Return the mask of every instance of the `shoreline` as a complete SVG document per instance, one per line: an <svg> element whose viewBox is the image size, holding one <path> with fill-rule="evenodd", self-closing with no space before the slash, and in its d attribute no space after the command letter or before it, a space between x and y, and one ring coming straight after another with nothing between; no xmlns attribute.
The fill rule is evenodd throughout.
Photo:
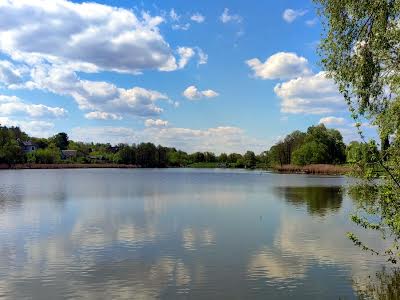
<svg viewBox="0 0 400 300"><path fill-rule="evenodd" d="M0 170L13 170L36 169L82 169L105 168L116 168L131 169L140 168L135 165L114 164L108 163L110 164L82 164L76 163L54 164L43 164L29 163L24 164L13 164L15 165L0 164Z"/></svg>
<svg viewBox="0 0 400 300"><path fill-rule="evenodd" d="M311 165L301 166L292 165L288 165L276 166L271 169L277 173L290 174L302 174L325 175L345 175L351 172L352 168L348 166L335 165L323 164L315 164Z"/></svg>
<svg viewBox="0 0 400 300"><path fill-rule="evenodd" d="M137 169L142 167L136 165L114 164L110 163L98 164L85 164L75 163L53 164L24 163L26 164L16 164L12 165L4 164L0 164L0 170L13 170L36 169L75 169L95 169L104 168L113 169L111 168L120 169ZM257 168L253 170L268 170L276 173L285 174L302 174L325 175L347 175L351 170L351 168L347 166L327 165L321 164L317 165L300 166L290 165L276 166L266 169ZM225 168L217 167L210 167L214 169ZM186 167L176 167L179 168L184 168ZM187 168L194 168L189 166Z"/></svg>

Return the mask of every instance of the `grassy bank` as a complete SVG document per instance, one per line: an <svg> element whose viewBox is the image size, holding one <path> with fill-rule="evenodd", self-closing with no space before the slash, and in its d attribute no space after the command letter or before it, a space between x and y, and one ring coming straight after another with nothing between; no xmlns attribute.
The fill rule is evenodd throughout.
<svg viewBox="0 0 400 300"><path fill-rule="evenodd" d="M197 162L199 163L194 163L187 166L187 167L192 168L219 168L221 164L216 162Z"/></svg>
<svg viewBox="0 0 400 300"><path fill-rule="evenodd" d="M292 165L288 165L276 166L272 168L275 171L283 173L291 173L308 174L312 174L335 175L344 175L350 172L351 168L347 166L336 165L322 164L314 164L310 165L302 166Z"/></svg>
<svg viewBox="0 0 400 300"><path fill-rule="evenodd" d="M18 164L12 165L4 164L0 164L0 169L74 169L97 168L136 168L138 167L134 165L114 164L82 164L76 163L54 164L41 164L31 163L27 163L25 164Z"/></svg>
<svg viewBox="0 0 400 300"><path fill-rule="evenodd" d="M271 168L273 171L282 173L305 174L337 175L343 175L349 173L352 169L348 166L322 164L316 164L314 165L301 166L291 165L276 166ZM51 164L46 164L26 163L24 164L16 164L12 165L4 164L0 164L0 169L77 169L100 168L141 168L135 165L117 164L107 163L89 164L73 163ZM189 168L224 168L228 167L215 162L216 163L196 163L186 166ZM265 169L264 166L259 166L255 169Z"/></svg>

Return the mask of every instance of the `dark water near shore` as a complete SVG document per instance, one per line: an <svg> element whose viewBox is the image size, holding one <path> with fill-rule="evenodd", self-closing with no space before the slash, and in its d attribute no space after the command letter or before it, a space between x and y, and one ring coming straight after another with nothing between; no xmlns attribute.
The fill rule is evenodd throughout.
<svg viewBox="0 0 400 300"><path fill-rule="evenodd" d="M78 170L9 170L0 172L0 299L155 299L252 299L356 299L355 290L370 275L381 268L382 259L359 251L345 236L346 231L357 231L347 217L354 208L354 203L342 190L347 178L263 173L258 171L171 169L160 170L84 169ZM377 242L373 235L364 236L372 247Z"/></svg>

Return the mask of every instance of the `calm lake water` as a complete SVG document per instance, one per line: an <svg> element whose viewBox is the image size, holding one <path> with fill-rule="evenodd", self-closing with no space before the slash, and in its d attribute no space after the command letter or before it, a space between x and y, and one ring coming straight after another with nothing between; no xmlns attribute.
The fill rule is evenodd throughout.
<svg viewBox="0 0 400 300"><path fill-rule="evenodd" d="M0 298L11 299L151 299L155 298L170 299L340 299L356 299L355 290L368 276L381 269L382 259L360 251L344 236L348 230L357 231L347 215L354 210L354 202L340 190L348 180L343 177L323 177L303 175L283 175L257 171L173 169L157 170L82 169L78 170L14 170L0 172ZM363 236L374 245L374 236Z"/></svg>

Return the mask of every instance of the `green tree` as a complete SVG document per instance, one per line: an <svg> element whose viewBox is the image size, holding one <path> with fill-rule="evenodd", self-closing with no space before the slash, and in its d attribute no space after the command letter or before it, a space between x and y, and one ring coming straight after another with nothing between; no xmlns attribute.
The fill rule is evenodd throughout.
<svg viewBox="0 0 400 300"><path fill-rule="evenodd" d="M207 162L216 162L217 160L217 159L214 153L210 152L204 152L204 161Z"/></svg>
<svg viewBox="0 0 400 300"><path fill-rule="evenodd" d="M32 139L31 137L32 142L37 145L39 149L44 149L48 147L49 146L49 142L48 139L44 138L37 138L33 137Z"/></svg>
<svg viewBox="0 0 400 300"><path fill-rule="evenodd" d="M148 168L152 168L157 167L157 149L155 145L151 143L141 143L137 148L137 164L143 167Z"/></svg>
<svg viewBox="0 0 400 300"><path fill-rule="evenodd" d="M316 126L312 126L308 128L306 137L304 141L306 143L315 142L314 146L320 146L324 148L325 155L318 155L318 159L313 163L322 163L333 164L344 163L346 158L345 153L346 148L341 134L338 130L332 129L327 129L324 124L320 124Z"/></svg>
<svg viewBox="0 0 400 300"><path fill-rule="evenodd" d="M322 124L309 127L306 134L300 131L295 131L288 135L281 141L272 146L266 155L270 166L277 165L277 164L282 165L294 163L299 165L314 164L339 164L344 163L346 159L346 155L345 151L346 147L343 141L343 138L339 131L334 129L328 129Z"/></svg>
<svg viewBox="0 0 400 300"><path fill-rule="evenodd" d="M10 140L0 147L0 162L11 164L13 164L23 162L23 152L21 151L21 147L16 140Z"/></svg>
<svg viewBox="0 0 400 300"><path fill-rule="evenodd" d="M353 164L370 164L375 163L376 159L373 158L379 156L379 152L376 144L374 140L372 140L368 143L360 142L356 141L352 141L347 147L346 150L346 154L347 162Z"/></svg>
<svg viewBox="0 0 400 300"><path fill-rule="evenodd" d="M243 161L245 168L249 168L251 169L256 167L256 164L257 162L255 153L252 151L247 151L243 157Z"/></svg>
<svg viewBox="0 0 400 300"><path fill-rule="evenodd" d="M353 221L365 228L381 231L383 238L390 236L393 240L392 246L387 249L371 249L350 232L349 236L355 244L373 252L384 255L392 262L397 262L399 254L398 242L400 237L400 114L400 53L399 49L400 39L400 27L398 21L400 17L400 0L378 0L370 1L348 0L315 0L319 7L319 12L322 17L325 30L325 35L322 40L320 50L322 57L322 62L327 72L336 82L348 105L353 117L356 121L359 134L364 139L360 120L365 117L369 123L377 126L381 142L381 157L376 158L376 164L385 174L380 182L372 181L375 175L376 166L364 165L358 175L367 181L355 187L363 207L367 213L376 215L377 223L371 223L371 218L365 218L363 213L352 215Z"/></svg>
<svg viewBox="0 0 400 300"><path fill-rule="evenodd" d="M157 162L157 167L162 168L164 168L168 166L168 158L167 154L168 150L167 148L160 145L157 148L156 158Z"/></svg>
<svg viewBox="0 0 400 300"><path fill-rule="evenodd" d="M307 135L304 133L298 130L297 130L286 136L282 143L282 150L280 151L283 151L282 156L282 160L283 164L291 164L292 162L292 156L294 151L303 145L305 139Z"/></svg>
<svg viewBox="0 0 400 300"><path fill-rule="evenodd" d="M90 144L81 142L69 141L68 149L71 150L76 150L77 152L77 156L80 157L85 157L89 155L92 151L92 146L94 145Z"/></svg>
<svg viewBox="0 0 400 300"><path fill-rule="evenodd" d="M196 163L205 162L205 157L204 153L200 152L197 152L192 154L191 153L190 157L193 163Z"/></svg>
<svg viewBox="0 0 400 300"><path fill-rule="evenodd" d="M293 163L297 165L302 165L317 164L328 163L328 147L324 144L320 142L316 141L310 141L303 145L293 153Z"/></svg>
<svg viewBox="0 0 400 300"><path fill-rule="evenodd" d="M118 152L114 154L114 156L113 160L115 163L126 164L135 164L136 162L136 151L135 147L132 147L128 145L120 145L119 148Z"/></svg>
<svg viewBox="0 0 400 300"><path fill-rule="evenodd" d="M50 164L59 163L61 159L61 156L60 149L56 147L52 144L51 146L45 149L39 149L35 151L28 154L28 156L27 160L29 163Z"/></svg>
<svg viewBox="0 0 400 300"><path fill-rule="evenodd" d="M61 132L50 138L50 142L54 143L56 147L60 149L60 150L64 150L68 149L69 142L69 138L67 134L63 132Z"/></svg>
<svg viewBox="0 0 400 300"><path fill-rule="evenodd" d="M218 162L222 163L226 163L228 160L228 155L225 153L221 153L218 158Z"/></svg>
<svg viewBox="0 0 400 300"><path fill-rule="evenodd" d="M264 151L258 155L257 154L257 158L256 156L258 162L260 163L263 168L265 168L269 166L270 166L270 159L268 153L268 151Z"/></svg>
<svg viewBox="0 0 400 300"><path fill-rule="evenodd" d="M24 162L25 156L22 150L20 142L26 140L28 140L28 136L17 127L8 127L0 125L0 163L14 164Z"/></svg>
<svg viewBox="0 0 400 300"><path fill-rule="evenodd" d="M228 155L228 163L229 163L231 167L243 167L243 158L241 154L236 153L232 153Z"/></svg>
<svg viewBox="0 0 400 300"><path fill-rule="evenodd" d="M269 161L271 166L276 165L278 164L282 166L285 163L286 159L286 155L284 151L284 146L282 142L278 142L278 143L272 146L268 152Z"/></svg>
<svg viewBox="0 0 400 300"><path fill-rule="evenodd" d="M168 166L175 167L180 167L187 166L189 163L189 157L187 153L182 151L178 151L174 148L170 148L167 152L167 156Z"/></svg>

